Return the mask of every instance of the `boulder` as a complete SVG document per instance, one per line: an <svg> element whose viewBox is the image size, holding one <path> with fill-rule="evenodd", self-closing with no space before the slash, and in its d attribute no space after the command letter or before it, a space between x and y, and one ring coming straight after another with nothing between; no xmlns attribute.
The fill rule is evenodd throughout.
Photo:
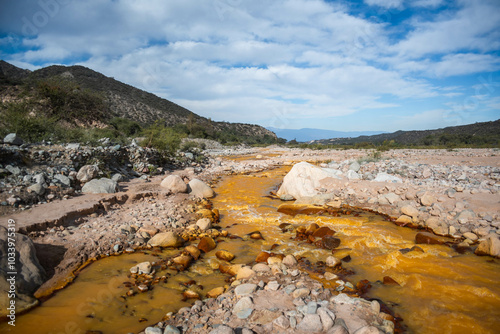
<svg viewBox="0 0 500 334"><path fill-rule="evenodd" d="M356 172L352 170L349 170L346 174L347 179L350 180L359 180L360 178L359 174Z"/></svg>
<svg viewBox="0 0 500 334"><path fill-rule="evenodd" d="M217 258L228 262L234 259L235 257L236 256L228 251L224 250L220 250L216 252L216 256Z"/></svg>
<svg viewBox="0 0 500 334"><path fill-rule="evenodd" d="M212 224L210 219L208 218L200 218L196 223L196 224L200 229L201 231L205 231L211 228Z"/></svg>
<svg viewBox="0 0 500 334"><path fill-rule="evenodd" d="M480 241L479 246L475 249L475 254L480 255L489 255L495 257L500 258L500 240L497 234L493 233L489 233L485 238Z"/></svg>
<svg viewBox="0 0 500 334"><path fill-rule="evenodd" d="M85 193L92 193L96 194L103 193L116 193L118 189L118 187L117 182L107 178L102 178L100 179L94 179L86 183L85 184L82 188L82 192Z"/></svg>
<svg viewBox="0 0 500 334"><path fill-rule="evenodd" d="M332 250L336 248L340 245L341 241L341 240L332 236L325 236L324 238L323 236L322 242L323 248L330 250Z"/></svg>
<svg viewBox="0 0 500 334"><path fill-rule="evenodd" d="M180 176L176 175L169 175L161 182L160 186L169 190L173 193L187 193L188 191L188 187L187 185Z"/></svg>
<svg viewBox="0 0 500 334"><path fill-rule="evenodd" d="M85 183L90 181L96 177L97 177L99 170L98 166L94 165L86 165L82 167L81 167L77 174L76 178L82 183Z"/></svg>
<svg viewBox="0 0 500 334"><path fill-rule="evenodd" d="M207 236L202 238L201 237L199 244L198 243L198 248L205 253L207 253L216 248L216 242L211 237Z"/></svg>
<svg viewBox="0 0 500 334"><path fill-rule="evenodd" d="M56 174L54 177L54 178L58 184L59 183L66 187L70 187L71 185L71 179L68 177L62 174Z"/></svg>
<svg viewBox="0 0 500 334"><path fill-rule="evenodd" d="M409 216L415 219L416 218L418 218L419 212L416 208L410 205L406 205L401 208L401 212L405 215Z"/></svg>
<svg viewBox="0 0 500 334"><path fill-rule="evenodd" d="M297 329L302 331L311 332L321 332L323 329L323 324L322 324L320 316L316 314L305 314L305 315L301 322L298 324Z"/></svg>
<svg viewBox="0 0 500 334"><path fill-rule="evenodd" d="M415 237L415 242L418 244L443 244L443 242L435 235L431 233L427 232L418 232Z"/></svg>
<svg viewBox="0 0 500 334"><path fill-rule="evenodd" d="M8 238L9 232L6 227L0 226L0 268L4 269L0 271L0 288L3 294L10 290L11 283L14 283L17 291L16 302L16 312L21 312L34 306L39 302L31 296L44 281L46 274L44 269L39 263L33 242L25 235L18 233L15 234L15 259L15 268L11 271L8 259ZM0 317L5 317L7 314L7 309L9 301L5 293L0 300ZM12 276L7 273L10 271L18 272L13 281L9 280Z"/></svg>
<svg viewBox="0 0 500 334"><path fill-rule="evenodd" d="M159 233L157 234L148 241L148 244L154 247L156 246L161 247L176 247L174 248L180 247L183 243L183 239L179 236L173 232L162 232L164 233Z"/></svg>
<svg viewBox="0 0 500 334"><path fill-rule="evenodd" d="M31 185L28 189L29 192L33 192L37 194L38 195L43 195L45 193L45 189L43 185L39 183L38 183Z"/></svg>
<svg viewBox="0 0 500 334"><path fill-rule="evenodd" d="M198 179L194 179L189 182L188 187L189 185L189 193L197 197L202 198L211 198L215 196L215 194L212 188L202 181Z"/></svg>
<svg viewBox="0 0 500 334"><path fill-rule="evenodd" d="M284 177L283 182L277 193L277 196L290 195L297 199L302 197L313 196L317 194L316 188L320 187L321 181L329 178L336 179L341 179L338 175L340 171L315 166L306 162L301 162L293 166L293 167L288 174Z"/></svg>
<svg viewBox="0 0 500 334"><path fill-rule="evenodd" d="M436 198L430 194L429 193L425 193L420 199L421 204L424 206L429 206L433 205L436 201Z"/></svg>
<svg viewBox="0 0 500 334"><path fill-rule="evenodd" d="M377 174L377 176L371 181L374 182L387 182L398 183L402 183L402 179L396 176L388 174L389 173L383 172L381 172Z"/></svg>
<svg viewBox="0 0 500 334"><path fill-rule="evenodd" d="M354 161L349 167L349 171L352 171L357 173L360 169L361 168L360 164L356 161Z"/></svg>
<svg viewBox="0 0 500 334"><path fill-rule="evenodd" d="M24 143L22 139L19 137L18 137L16 133L11 133L4 137L3 141L5 144L9 144L18 146L23 144Z"/></svg>

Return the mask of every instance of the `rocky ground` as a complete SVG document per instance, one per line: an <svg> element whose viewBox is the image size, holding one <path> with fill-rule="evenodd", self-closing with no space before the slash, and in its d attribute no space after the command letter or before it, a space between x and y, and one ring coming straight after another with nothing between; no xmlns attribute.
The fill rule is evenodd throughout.
<svg viewBox="0 0 500 334"><path fill-rule="evenodd" d="M448 235L462 242L462 247L473 247L477 253L500 257L500 181L500 150L400 150L384 152L379 155L366 150L318 151L273 147L264 149L211 147L203 152L185 152L180 154L179 163L162 166L143 161L138 169L132 162L128 168L107 168L108 175L89 171L78 177L79 172L89 160L74 164L79 149L67 147L43 149L49 155L44 162L32 158L33 165L23 164L20 158L8 164L3 157L1 189L8 209L0 219L0 224L7 227L7 220L13 218L33 242L43 270L39 271L45 282L35 294L40 297L51 293L54 288L60 287L72 272L87 260L153 246L150 240L163 232L170 231L189 239L185 233L202 217L209 217L214 224L216 214L204 211L202 197L210 197L205 188L195 192L197 182L188 184L197 178L209 184L221 175L253 172L304 161L321 165L318 179L312 174L292 176L290 190L277 193L285 200L295 200L299 204L339 207L349 205L388 214L398 223L432 230L437 234ZM195 303L193 307L181 310L156 326L146 329L146 333L210 332L217 333L275 333L309 331L336 333L391 333L392 317L380 310L380 305L344 294L333 295L330 290L311 278L291 260L287 265L285 260L274 263L259 263L250 276L237 278L218 295ZM84 194L83 187L93 179L111 176L111 172L122 174L123 179L115 179L116 187L106 195ZM18 155L34 157L38 148L4 145L2 149L11 158ZM36 191L27 189L38 183L45 191L28 203L22 196ZM166 174L177 176L166 184L160 185ZM128 156L135 149L119 147ZM68 177L69 185L55 181L66 178L57 175ZM52 191L56 189L73 189L68 193ZM232 156L246 154L245 158L227 159ZM154 167L158 177L146 172ZM306 166L309 171L319 167ZM45 182L38 182L41 174ZM47 197L56 193L62 196ZM346 286L340 281L336 286Z"/></svg>

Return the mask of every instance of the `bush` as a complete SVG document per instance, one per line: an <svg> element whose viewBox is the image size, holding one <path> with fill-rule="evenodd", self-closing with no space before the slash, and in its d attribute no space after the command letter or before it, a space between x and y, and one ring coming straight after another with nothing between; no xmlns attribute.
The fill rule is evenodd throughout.
<svg viewBox="0 0 500 334"><path fill-rule="evenodd" d="M170 127L166 127L161 121L156 121L154 124L143 130L142 135L147 138L141 142L141 146L155 148L165 153L170 154L174 153L180 146L181 140L183 136Z"/></svg>

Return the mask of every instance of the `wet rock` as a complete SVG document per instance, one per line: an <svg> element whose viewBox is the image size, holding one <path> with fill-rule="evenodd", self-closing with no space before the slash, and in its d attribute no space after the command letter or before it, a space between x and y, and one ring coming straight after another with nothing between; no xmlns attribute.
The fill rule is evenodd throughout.
<svg viewBox="0 0 500 334"><path fill-rule="evenodd" d="M207 253L216 248L216 243L213 239L213 238L207 236L202 238L201 238L199 243L198 246L198 247L202 252Z"/></svg>
<svg viewBox="0 0 500 334"><path fill-rule="evenodd" d="M267 263L268 258L271 256L270 253L266 252L260 252L256 258L255 262L256 261L258 263Z"/></svg>
<svg viewBox="0 0 500 334"><path fill-rule="evenodd" d="M262 240L264 239L260 231L254 231L256 232L249 233L250 238L256 240Z"/></svg>
<svg viewBox="0 0 500 334"><path fill-rule="evenodd" d="M197 197L202 198L211 198L215 196L215 194L211 187L206 184L202 181L198 179L192 179L189 183L189 193Z"/></svg>
<svg viewBox="0 0 500 334"><path fill-rule="evenodd" d="M190 264L193 259L190 255L187 255L183 254L174 258L173 257L173 262L180 265L184 268L187 268Z"/></svg>
<svg viewBox="0 0 500 334"><path fill-rule="evenodd" d="M138 287L138 290L141 292L145 292L149 290L148 286L144 284L140 284Z"/></svg>
<svg viewBox="0 0 500 334"><path fill-rule="evenodd" d="M207 295L206 293L207 298L216 298L222 294L224 293L224 287L217 287L207 292Z"/></svg>
<svg viewBox="0 0 500 334"><path fill-rule="evenodd" d="M341 240L332 236L325 236L322 240L322 242L323 248L327 249L332 250L336 248L341 244Z"/></svg>
<svg viewBox="0 0 500 334"><path fill-rule="evenodd" d="M337 258L333 256L328 256L325 262L328 267L335 267L341 265L341 261Z"/></svg>
<svg viewBox="0 0 500 334"><path fill-rule="evenodd" d="M184 248L186 249L183 250L187 251L196 261L200 256L201 252L200 251L197 247L190 245Z"/></svg>
<svg viewBox="0 0 500 334"><path fill-rule="evenodd" d="M415 237L415 242L418 244L443 244L443 242L435 235L431 233L427 232L418 232Z"/></svg>
<svg viewBox="0 0 500 334"><path fill-rule="evenodd" d="M188 187L187 185L180 176L176 175L168 175L160 184L160 186L169 190L174 194L179 193L187 193L188 191Z"/></svg>
<svg viewBox="0 0 500 334"><path fill-rule="evenodd" d="M19 146L23 144L25 142L15 133L11 133L7 135L6 135L3 140L4 143L7 144Z"/></svg>
<svg viewBox="0 0 500 334"><path fill-rule="evenodd" d="M179 236L173 232L162 232L164 233L159 233L152 237L148 242L148 244L154 247L156 246L161 247L172 247L176 248L181 246L183 244L184 240Z"/></svg>
<svg viewBox="0 0 500 334"><path fill-rule="evenodd" d="M243 279L247 279L252 277L255 276L255 271L254 271L249 267L242 267L238 272L236 276L236 279L240 280Z"/></svg>
<svg viewBox="0 0 500 334"><path fill-rule="evenodd" d="M212 223L210 219L208 218L200 218L196 223L196 224L200 229L202 231L206 231L212 227Z"/></svg>
<svg viewBox="0 0 500 334"><path fill-rule="evenodd" d="M116 182L110 179L106 178L103 178L99 179L94 179L86 183L85 184L82 188L82 192L85 193L93 193L97 194L102 193L116 193L118 189L118 186Z"/></svg>
<svg viewBox="0 0 500 334"><path fill-rule="evenodd" d="M310 224L306 229L305 234L307 235L311 235L319 228L318 224L314 223Z"/></svg>
<svg viewBox="0 0 500 334"><path fill-rule="evenodd" d="M225 250L220 250L215 253L216 257L220 259L228 262L234 259L235 257L235 255Z"/></svg>
<svg viewBox="0 0 500 334"><path fill-rule="evenodd" d="M384 276L383 279L383 284L386 285L395 285L399 286L400 284L393 279L392 277L388 276Z"/></svg>
<svg viewBox="0 0 500 334"><path fill-rule="evenodd" d="M321 332L323 328L323 325L322 325L320 316L316 314L305 314L305 315L301 322L298 324L297 329L300 330L308 332Z"/></svg>
<svg viewBox="0 0 500 334"><path fill-rule="evenodd" d="M325 272L324 277L327 280L334 280L338 279L338 276L337 275L330 272Z"/></svg>
<svg viewBox="0 0 500 334"><path fill-rule="evenodd" d="M94 165L85 165L79 170L76 176L77 180L81 182L81 183L85 183L90 181L96 177L97 177L99 170L98 166Z"/></svg>
<svg viewBox="0 0 500 334"><path fill-rule="evenodd" d="M145 274L147 275L151 273L152 266L150 262L142 262L130 268L130 272L134 274Z"/></svg>
<svg viewBox="0 0 500 334"><path fill-rule="evenodd" d="M480 255L489 255L495 257L500 258L500 240L498 235L493 233L489 234L485 237L485 238L481 240L478 246L475 251L475 254Z"/></svg>
<svg viewBox="0 0 500 334"><path fill-rule="evenodd" d="M183 292L183 297L186 299L200 299L200 295L196 292L192 290L187 290Z"/></svg>

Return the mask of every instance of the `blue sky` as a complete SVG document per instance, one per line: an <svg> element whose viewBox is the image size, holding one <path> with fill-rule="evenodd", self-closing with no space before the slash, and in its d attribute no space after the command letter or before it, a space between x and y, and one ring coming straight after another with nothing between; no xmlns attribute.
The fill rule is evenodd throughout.
<svg viewBox="0 0 500 334"><path fill-rule="evenodd" d="M388 131L437 128L500 119L500 0L368 0L360 1L278 0L271 1L245 0L146 0L62 0L16 1L0 0L0 58L20 67L32 70L54 64L82 65L175 102L200 115L219 121L252 123L280 128L317 128L344 131Z"/></svg>

